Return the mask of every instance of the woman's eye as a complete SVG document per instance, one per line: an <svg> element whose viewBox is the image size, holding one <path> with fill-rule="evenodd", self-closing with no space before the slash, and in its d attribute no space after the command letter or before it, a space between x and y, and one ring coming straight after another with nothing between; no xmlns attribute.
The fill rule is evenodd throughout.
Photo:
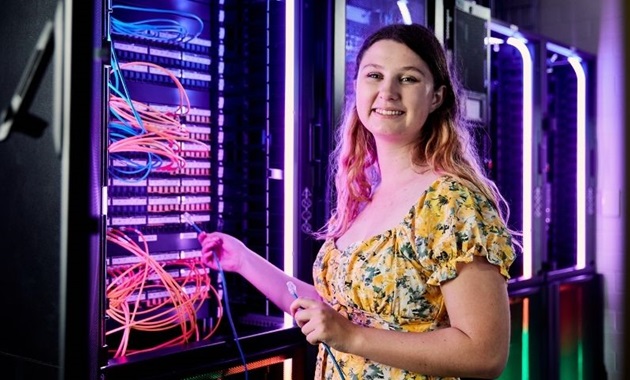
<svg viewBox="0 0 630 380"><path fill-rule="evenodd" d="M375 79L379 79L381 77L380 74L376 73L368 73L367 76L369 78Z"/></svg>
<svg viewBox="0 0 630 380"><path fill-rule="evenodd" d="M399 80L404 83L406 82L411 83L419 82L418 81L416 78L412 77L403 77Z"/></svg>

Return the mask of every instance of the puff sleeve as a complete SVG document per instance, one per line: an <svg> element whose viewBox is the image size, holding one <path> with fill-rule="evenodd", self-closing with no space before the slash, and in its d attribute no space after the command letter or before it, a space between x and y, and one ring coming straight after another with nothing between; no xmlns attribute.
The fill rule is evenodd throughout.
<svg viewBox="0 0 630 380"><path fill-rule="evenodd" d="M421 264L428 273L427 285L438 285L457 276L456 264L460 262L467 263L472 262L474 256L483 256L492 264L497 266L503 276L509 279L508 271L515 258L511 235L493 205L481 194L472 190L457 180L452 179L442 182L427 191L424 203L416 216L422 219L422 223L414 223L418 228L415 232L415 247Z"/></svg>

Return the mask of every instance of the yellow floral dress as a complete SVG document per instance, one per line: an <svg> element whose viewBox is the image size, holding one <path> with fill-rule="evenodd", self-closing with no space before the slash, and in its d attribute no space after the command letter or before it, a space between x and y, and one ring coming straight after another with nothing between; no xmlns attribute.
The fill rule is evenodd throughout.
<svg viewBox="0 0 630 380"><path fill-rule="evenodd" d="M337 249L333 240L325 241L314 262L313 271L315 287L324 300L355 323L365 326L398 331L417 332L430 331L449 326L449 321L440 287L441 282L457 277L456 262L472 262L474 256L482 256L498 267L502 275L509 279L508 269L514 260L514 252L510 235L491 203L482 195L451 176L441 176L425 191L400 224L368 239L351 245L343 251ZM374 379L419 380L455 379L423 375L380 364L367 359L331 349L344 373L345 379L370 380ZM341 379L332 361L320 344L317 361L315 380Z"/></svg>

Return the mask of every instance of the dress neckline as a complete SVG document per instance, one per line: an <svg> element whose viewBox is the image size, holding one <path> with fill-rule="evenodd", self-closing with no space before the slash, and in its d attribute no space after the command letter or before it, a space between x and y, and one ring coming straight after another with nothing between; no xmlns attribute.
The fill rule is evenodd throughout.
<svg viewBox="0 0 630 380"><path fill-rule="evenodd" d="M393 226L382 231L374 234L364 239L355 241L349 244L343 249L339 249L337 245L336 239L328 239L333 249L339 252L344 253L348 252L351 249L353 249L360 245L373 240L377 237L388 233L392 233L402 225L411 215L417 204L424 198L425 198L430 188L434 188L436 184L441 183L453 177L447 174L438 176L430 185L429 184L413 204L409 208L407 212L399 222Z"/></svg>

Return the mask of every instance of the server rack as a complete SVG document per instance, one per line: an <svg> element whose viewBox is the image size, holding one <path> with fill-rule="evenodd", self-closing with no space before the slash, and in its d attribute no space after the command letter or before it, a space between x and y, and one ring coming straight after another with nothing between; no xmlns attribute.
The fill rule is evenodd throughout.
<svg viewBox="0 0 630 380"><path fill-rule="evenodd" d="M122 82L126 79L128 92L140 108L146 105L152 110L174 118L188 133L177 142L186 165L173 169L174 156L168 151L169 163L161 167L163 157L149 156L142 162L157 166L147 177L138 178L133 169L141 158L118 153L111 148L121 141L113 138L127 131L128 125L119 128L120 111L112 109L112 95L125 94L109 78L111 116L109 123L109 171L108 196L111 201L134 202L137 196L113 191L135 187L140 189L140 213L109 216L107 232L121 224L123 232L138 221L145 238L149 236L148 250L151 257L164 262L149 281L141 281L139 294L125 295L127 303L134 303L134 313L148 310L148 325L153 326L156 312L174 323L172 334L150 332L139 337L138 360L134 351L124 352L127 336L113 337L117 350L109 349L110 355L102 370L106 378L167 378L186 376L225 376L232 372L250 371L253 361L270 361L257 376L302 353L305 343L298 329L285 322L283 313L240 277L227 273L208 271L199 261L200 250L194 227L186 223L191 220L204 230L220 230L236 236L268 261L289 273L294 273L295 221L293 217L295 180L299 171L292 157L299 148L295 146L295 124L291 119L295 105L293 75L288 74L295 64L293 55L294 46L286 37L293 32L294 2L247 1L241 2L178 2L114 1L109 15L113 58L117 60ZM184 32L170 28L145 31L146 22L162 23L164 19L177 24ZM128 265L124 254L122 268L112 265L118 256L110 247L107 273L117 274ZM188 295L183 301L171 300L173 280L179 284L177 292ZM161 303L165 299L164 308L188 313L177 319L162 312ZM119 316L118 326L106 326L106 335L126 327ZM121 291L108 288L107 297L110 305L117 300L109 296ZM123 165L123 175L111 174L116 165ZM127 283L110 276L110 284ZM135 177L132 182L124 175L131 171ZM169 81L180 82L181 86L164 85ZM110 306L105 313L115 315ZM112 60L112 73L118 71ZM133 28L142 23L142 30ZM135 308L139 302L145 308Z"/></svg>
<svg viewBox="0 0 630 380"><path fill-rule="evenodd" d="M595 110L594 92L589 90L595 87L596 58L592 55L548 39L545 42L544 57L546 70L544 119L543 123L546 149L545 166L547 170L545 174L547 199L546 208L548 212L546 229L548 238L547 259L550 271L583 270L591 270L594 266L595 196L596 182L595 163L596 157Z"/></svg>
<svg viewBox="0 0 630 380"><path fill-rule="evenodd" d="M490 102L489 134L492 141L489 173L508 202L510 209L508 225L516 231L522 231L522 248L517 249L517 258L510 271L512 278L523 280L531 279L541 271L543 263L538 253L545 246L539 239L543 222L543 183L538 154L542 139L539 127L541 120L541 83L543 70L538 63L541 55L541 42L495 19L490 24L491 35L488 41L491 47Z"/></svg>

